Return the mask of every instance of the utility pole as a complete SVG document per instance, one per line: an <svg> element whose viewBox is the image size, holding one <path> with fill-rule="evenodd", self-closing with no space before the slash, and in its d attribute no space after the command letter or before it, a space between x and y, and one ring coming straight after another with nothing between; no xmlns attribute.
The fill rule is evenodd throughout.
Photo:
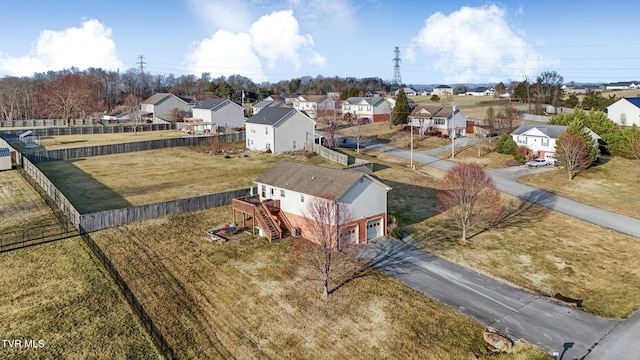
<svg viewBox="0 0 640 360"><path fill-rule="evenodd" d="M140 55L136 58L138 58L138 62L137 63L139 67L140 73L144 73L144 67L146 64L146 62L144 62L144 55Z"/></svg>
<svg viewBox="0 0 640 360"><path fill-rule="evenodd" d="M456 108L454 102L452 102L452 109L453 107L451 119L452 137L451 135L452 142L451 149L452 153L451 154L451 158L453 159L455 155L455 138L456 134L455 133L455 123L454 121Z"/></svg>

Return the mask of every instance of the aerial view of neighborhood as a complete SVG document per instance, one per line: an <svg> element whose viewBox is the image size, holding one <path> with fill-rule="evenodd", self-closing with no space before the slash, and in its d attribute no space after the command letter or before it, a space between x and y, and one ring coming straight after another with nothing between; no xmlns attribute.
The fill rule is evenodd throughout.
<svg viewBox="0 0 640 360"><path fill-rule="evenodd" d="M315 2L256 0L179 0L169 4L116 0L97 5L74 0L63 5L29 0L0 6L7 20L0 25L0 359L393 359L640 360L640 72L635 3L622 13L610 4L561 4L544 1L528 4L505 4L467 0L445 2L322 0Z"/></svg>

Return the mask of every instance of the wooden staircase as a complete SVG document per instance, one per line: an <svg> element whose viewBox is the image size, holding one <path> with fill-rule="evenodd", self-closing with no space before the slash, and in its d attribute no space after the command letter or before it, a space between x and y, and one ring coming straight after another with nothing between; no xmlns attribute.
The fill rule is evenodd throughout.
<svg viewBox="0 0 640 360"><path fill-rule="evenodd" d="M257 210L256 212L258 221L263 229L268 235L267 236L270 241L279 240L282 238L282 231L280 228L278 220L272 217L269 210L263 202L261 205L256 205Z"/></svg>

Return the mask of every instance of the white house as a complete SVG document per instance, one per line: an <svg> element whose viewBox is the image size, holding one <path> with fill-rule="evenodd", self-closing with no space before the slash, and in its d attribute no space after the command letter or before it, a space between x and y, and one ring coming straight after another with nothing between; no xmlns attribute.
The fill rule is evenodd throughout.
<svg viewBox="0 0 640 360"><path fill-rule="evenodd" d="M191 112L192 105L190 99L179 97L170 93L156 93L141 103L141 110L152 115L153 122L171 121L171 114L174 109L184 112Z"/></svg>
<svg viewBox="0 0 640 360"><path fill-rule="evenodd" d="M466 132L466 128L468 117L462 112L452 107L437 105L431 105L429 106L419 106L415 107L409 116L409 126L419 128L421 133L439 133L443 135L461 137L467 136Z"/></svg>
<svg viewBox="0 0 640 360"><path fill-rule="evenodd" d="M607 90L621 90L634 89L638 89L639 86L637 82L620 82L610 83L605 86L606 91Z"/></svg>
<svg viewBox="0 0 640 360"><path fill-rule="evenodd" d="M453 88L447 85L439 85L433 89L432 94L435 95L442 96L453 95Z"/></svg>
<svg viewBox="0 0 640 360"><path fill-rule="evenodd" d="M313 241L312 234L305 232L305 214L309 203L314 197L329 196L336 199L338 206L347 206L349 215L338 224L341 229L341 246L366 242L374 238L385 235L387 231L387 193L392 189L373 176L365 172L356 170L330 168L291 161L282 160L261 175L255 180L258 190L257 198L259 202L274 205L270 207L278 212L271 217L276 220L272 225L301 230L301 235ZM238 202L234 202L234 210L241 207ZM263 217L268 222L269 217Z"/></svg>
<svg viewBox="0 0 640 360"><path fill-rule="evenodd" d="M268 107L262 109L259 113L254 115L245 122L246 134L246 147L251 150L262 151L270 150L274 153L278 153L303 149L305 142L314 142L314 131L316 122L303 113L292 108L282 107Z"/></svg>
<svg viewBox="0 0 640 360"><path fill-rule="evenodd" d="M347 116L354 119L363 118L368 118L375 122L379 122L388 121L391 116L391 104L386 99L377 97L351 97L342 102L342 110L343 116Z"/></svg>
<svg viewBox="0 0 640 360"><path fill-rule="evenodd" d="M12 169L12 162L10 148L0 147L0 171L4 170L8 170Z"/></svg>
<svg viewBox="0 0 640 360"><path fill-rule="evenodd" d="M195 119L201 119L206 124L211 124L212 128L208 129L212 131L217 131L214 126L225 128L243 128L245 125L244 109L238 104L227 99L216 98L212 98L200 102L195 105L192 110L193 115L191 116Z"/></svg>
<svg viewBox="0 0 640 360"><path fill-rule="evenodd" d="M623 126L629 126L636 125L640 126L640 97L635 97L631 98L622 98L606 108L608 118L617 124Z"/></svg>
<svg viewBox="0 0 640 360"><path fill-rule="evenodd" d="M485 87L478 87L471 89L465 93L468 96L493 96L495 93L495 89L490 87L489 88Z"/></svg>
<svg viewBox="0 0 640 360"><path fill-rule="evenodd" d="M299 95L293 102L293 108L299 111L304 111L310 118L315 119L319 117L331 117L335 115L335 100L332 98L325 95Z"/></svg>
<svg viewBox="0 0 640 360"><path fill-rule="evenodd" d="M567 127L559 125L549 125L527 124L523 124L510 134L517 145L530 149L537 158L555 161L556 141L560 135L566 132ZM588 129L594 142L597 142L601 137L589 129Z"/></svg>
<svg viewBox="0 0 640 360"><path fill-rule="evenodd" d="M417 93L414 89L406 87L405 87L401 89L404 91L404 92L406 96L416 96L417 94ZM400 91L400 89L399 89L394 92L395 97L396 96L397 96Z"/></svg>

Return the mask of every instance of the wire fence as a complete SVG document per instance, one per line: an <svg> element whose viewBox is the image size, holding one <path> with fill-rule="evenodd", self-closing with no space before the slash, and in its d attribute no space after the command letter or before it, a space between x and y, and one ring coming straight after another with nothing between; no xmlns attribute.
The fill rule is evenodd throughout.
<svg viewBox="0 0 640 360"><path fill-rule="evenodd" d="M63 224L56 224L12 231L0 233L0 252L5 252L19 249L31 246L55 241L73 237L79 235L78 231L67 223L67 227Z"/></svg>
<svg viewBox="0 0 640 360"><path fill-rule="evenodd" d="M124 295L134 312L145 329L148 332L158 349L166 359L178 359L177 355L173 349L169 344L150 316L116 268L95 241L86 233L82 233L81 237L110 275Z"/></svg>

